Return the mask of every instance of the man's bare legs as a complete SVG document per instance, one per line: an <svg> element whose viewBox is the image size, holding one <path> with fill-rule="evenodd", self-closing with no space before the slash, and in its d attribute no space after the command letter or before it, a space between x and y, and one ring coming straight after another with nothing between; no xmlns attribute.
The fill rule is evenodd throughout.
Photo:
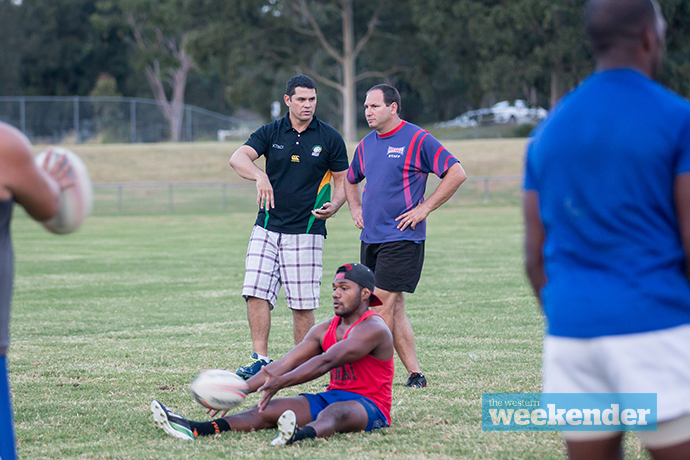
<svg viewBox="0 0 690 460"><path fill-rule="evenodd" d="M567 441L568 455L570 460L620 460L624 459L622 445L622 435L603 440L575 442ZM667 460L686 459L690 458L690 440L679 444L663 448L648 449L653 459L658 460Z"/></svg>
<svg viewBox="0 0 690 460"><path fill-rule="evenodd" d="M415 339L409 320L406 315L404 305L404 294L401 292L392 292L376 288L374 293L382 302L381 306L370 307L373 311L383 317L390 329L393 335L395 349L409 374L421 372L418 364L415 347Z"/></svg>
<svg viewBox="0 0 690 460"><path fill-rule="evenodd" d="M247 300L247 314L252 340L254 352L261 356L268 356L268 342L271 325L271 313L269 301L250 296ZM310 329L315 323L315 318L313 310L292 310L293 314L293 335L295 344L299 344L304 338Z"/></svg>
<svg viewBox="0 0 690 460"><path fill-rule="evenodd" d="M260 356L268 356L268 342L271 324L271 312L269 302L266 300L253 297L248 297L247 302L247 313L254 351Z"/></svg>
<svg viewBox="0 0 690 460"><path fill-rule="evenodd" d="M300 344L311 328L315 323L314 310L292 310L293 314L293 333L295 345Z"/></svg>
<svg viewBox="0 0 690 460"><path fill-rule="evenodd" d="M191 421L171 412L160 403L154 400L151 407L156 424L172 437L188 440L201 436L217 434L230 430L247 432L279 427L279 434L272 444L278 446L301 439L317 437L328 437L338 433L364 431L369 423L369 416L362 403L355 401L342 401L330 404L321 411L313 421L309 402L304 395L290 398L272 399L262 412L255 406L249 410L218 419L205 422ZM289 422L284 426L280 425Z"/></svg>
<svg viewBox="0 0 690 460"><path fill-rule="evenodd" d="M316 432L318 437L329 437L336 433L364 431L368 423L368 415L361 403L354 401L343 401L331 404L319 413L316 420L312 420L309 402L304 396L291 397L272 400L263 412L259 412L256 406L250 410L224 417L233 431L250 431L275 428L279 418L286 410L292 410L296 414L298 427L311 426Z"/></svg>
<svg viewBox="0 0 690 460"><path fill-rule="evenodd" d="M224 417L224 419L230 426L232 431L251 431L276 427L276 423L281 414L287 410L292 410L297 415L297 423L300 427L306 425L312 421L309 403L306 397L302 396L297 396L290 398L280 398L271 400L265 410L260 413L257 406L246 411Z"/></svg>
<svg viewBox="0 0 690 460"><path fill-rule="evenodd" d="M622 434L614 437L605 439L590 441L567 441L568 456L570 460L623 460L622 441Z"/></svg>

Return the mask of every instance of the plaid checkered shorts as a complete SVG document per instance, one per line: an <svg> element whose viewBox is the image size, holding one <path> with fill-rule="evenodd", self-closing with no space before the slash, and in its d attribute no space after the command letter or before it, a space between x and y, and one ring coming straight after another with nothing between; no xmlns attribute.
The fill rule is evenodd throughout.
<svg viewBox="0 0 690 460"><path fill-rule="evenodd" d="M286 234L273 232L255 225L248 246L245 269L246 268L242 294L244 298L253 297L268 300L271 310L275 305L281 284L284 288L288 307L294 310L312 310L318 307L322 274L322 252L324 240L324 235L302 234Z"/></svg>

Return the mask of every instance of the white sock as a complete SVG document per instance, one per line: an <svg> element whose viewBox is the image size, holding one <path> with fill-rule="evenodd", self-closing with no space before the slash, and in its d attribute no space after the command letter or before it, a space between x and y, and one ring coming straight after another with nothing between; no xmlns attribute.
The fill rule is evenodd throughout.
<svg viewBox="0 0 690 460"><path fill-rule="evenodd" d="M267 362L270 362L270 358L266 356L260 355L257 353L258 359L263 360Z"/></svg>

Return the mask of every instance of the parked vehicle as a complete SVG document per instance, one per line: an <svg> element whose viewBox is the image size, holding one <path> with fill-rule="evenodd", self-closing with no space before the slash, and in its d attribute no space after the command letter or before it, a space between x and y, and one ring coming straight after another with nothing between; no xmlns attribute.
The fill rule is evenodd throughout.
<svg viewBox="0 0 690 460"><path fill-rule="evenodd" d="M529 107L527 103L523 100L516 100L512 105L507 101L502 101L495 104L490 108L483 108L466 112L451 120L437 123L434 126L438 128L451 127L467 128L479 125L502 124L510 124L514 125L523 124L536 124L547 116L547 111L541 107Z"/></svg>
<svg viewBox="0 0 690 460"><path fill-rule="evenodd" d="M477 126L478 123L476 119L471 119L467 112L461 115L451 120L435 123L434 127L441 128L452 127L467 128Z"/></svg>
<svg viewBox="0 0 690 460"><path fill-rule="evenodd" d="M512 106L509 101L502 101L495 104L490 109L493 115L493 122L499 124L535 124L546 116L547 111L540 107L529 107L524 100L516 100Z"/></svg>

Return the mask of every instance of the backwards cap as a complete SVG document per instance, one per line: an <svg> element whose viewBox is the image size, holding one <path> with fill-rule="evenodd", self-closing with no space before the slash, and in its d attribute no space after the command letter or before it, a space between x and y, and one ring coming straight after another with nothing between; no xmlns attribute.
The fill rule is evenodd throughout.
<svg viewBox="0 0 690 460"><path fill-rule="evenodd" d="M361 286L370 290L371 291L370 302L370 306L377 306L382 305L381 300L373 294L375 286L375 275L367 266L356 263L355 263L341 265L336 271L335 279L346 279L354 282Z"/></svg>

